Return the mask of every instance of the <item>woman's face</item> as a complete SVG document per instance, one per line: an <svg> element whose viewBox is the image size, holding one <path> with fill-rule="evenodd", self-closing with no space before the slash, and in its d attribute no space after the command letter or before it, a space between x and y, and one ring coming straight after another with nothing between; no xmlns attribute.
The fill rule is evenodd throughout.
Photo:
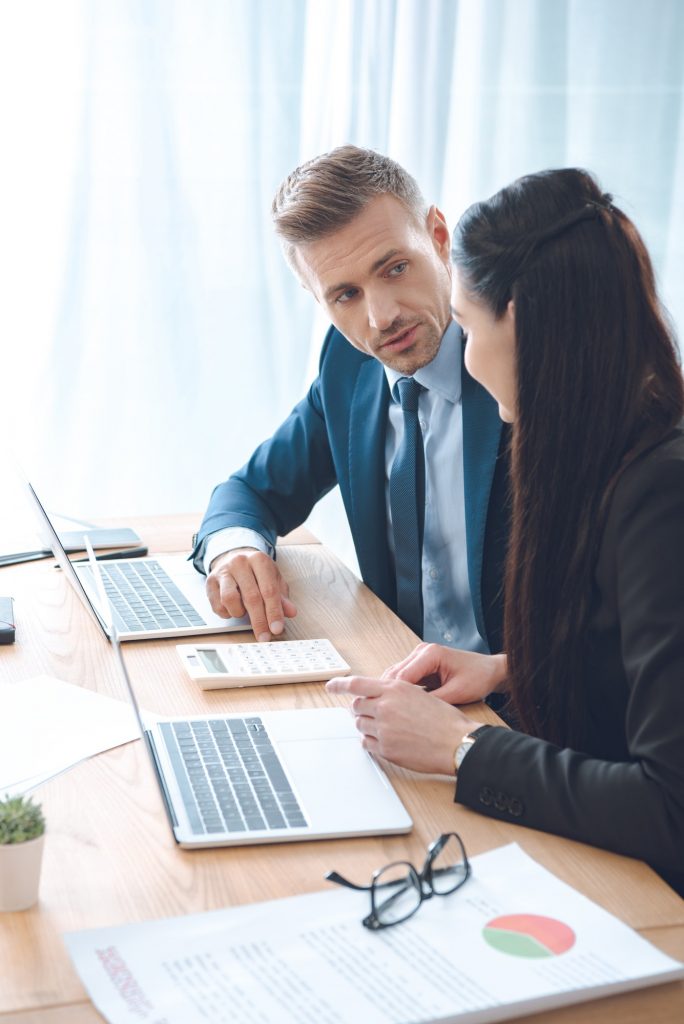
<svg viewBox="0 0 684 1024"><path fill-rule="evenodd" d="M505 422L513 422L515 417L516 374L515 365L515 330L514 303L510 301L504 314L498 319L484 306L469 295L463 285L458 269L453 267L451 306L453 319L457 321L466 335L465 364L470 375L486 388L498 403L500 417Z"/></svg>

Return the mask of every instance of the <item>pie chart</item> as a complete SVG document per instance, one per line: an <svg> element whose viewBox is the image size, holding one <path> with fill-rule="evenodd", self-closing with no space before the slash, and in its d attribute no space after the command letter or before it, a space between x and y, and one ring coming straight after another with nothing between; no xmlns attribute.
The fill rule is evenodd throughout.
<svg viewBox="0 0 684 1024"><path fill-rule="evenodd" d="M569 926L557 919L535 914L511 914L497 917L489 921L483 930L483 937L488 944L499 952L525 958L546 958L560 955L571 949L576 940L575 933Z"/></svg>

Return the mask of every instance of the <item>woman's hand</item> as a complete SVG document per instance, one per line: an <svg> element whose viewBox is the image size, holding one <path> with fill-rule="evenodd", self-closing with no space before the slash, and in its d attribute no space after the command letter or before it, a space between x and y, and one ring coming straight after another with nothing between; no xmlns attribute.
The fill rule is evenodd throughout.
<svg viewBox="0 0 684 1024"><path fill-rule="evenodd" d="M348 676L331 679L326 686L333 693L348 693L354 696L351 709L356 717L356 725L363 736L363 746L367 750L399 765L416 771L454 775L454 752L465 735L484 723L474 722L457 709L437 700L423 689L402 680Z"/></svg>
<svg viewBox="0 0 684 1024"><path fill-rule="evenodd" d="M483 700L488 694L503 689L506 676L506 660L504 655L489 655L454 649L434 644L421 643L403 660L389 667L383 674L382 679L402 679L411 683L424 685L439 699L451 704L464 704Z"/></svg>

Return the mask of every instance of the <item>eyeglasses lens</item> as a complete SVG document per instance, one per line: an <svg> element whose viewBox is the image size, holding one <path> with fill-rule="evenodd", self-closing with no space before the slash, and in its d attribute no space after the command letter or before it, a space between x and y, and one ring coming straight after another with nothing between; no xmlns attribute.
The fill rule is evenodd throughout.
<svg viewBox="0 0 684 1024"><path fill-rule="evenodd" d="M433 891L437 894L444 895L451 893L461 886L468 876L463 847L456 836L450 835L444 845L431 864L432 877L431 878Z"/></svg>
<svg viewBox="0 0 684 1024"><path fill-rule="evenodd" d="M417 910L421 901L420 881L414 868L408 863L400 862L386 867L376 876L373 889L375 914L379 922L385 925L394 924L404 920Z"/></svg>

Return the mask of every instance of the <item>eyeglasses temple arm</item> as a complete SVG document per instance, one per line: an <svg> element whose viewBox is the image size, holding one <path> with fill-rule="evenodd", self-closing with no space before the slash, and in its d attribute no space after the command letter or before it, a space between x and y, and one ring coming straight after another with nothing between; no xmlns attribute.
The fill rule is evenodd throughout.
<svg viewBox="0 0 684 1024"><path fill-rule="evenodd" d="M348 880L335 871L331 871L325 875L325 879L333 883L338 884L351 889L361 891L367 891L372 887L368 885L358 885Z"/></svg>
<svg viewBox="0 0 684 1024"><path fill-rule="evenodd" d="M454 873L458 870L462 872L464 876L468 876L470 872L470 867L469 863L464 863L459 865L434 868L432 868L431 874L434 876L439 876Z"/></svg>

